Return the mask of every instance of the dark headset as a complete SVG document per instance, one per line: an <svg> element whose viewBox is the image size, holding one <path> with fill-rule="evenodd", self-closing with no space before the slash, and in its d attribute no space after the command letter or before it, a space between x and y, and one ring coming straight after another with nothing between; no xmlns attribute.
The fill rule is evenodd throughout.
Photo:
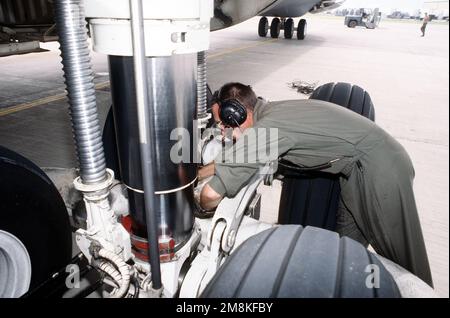
<svg viewBox="0 0 450 318"><path fill-rule="evenodd" d="M221 120L224 125L233 128L238 127L244 123L247 118L247 110L245 106L240 103L237 99L233 98L222 101L220 100L221 94L221 89L214 94L215 101L219 104L220 109L219 116Z"/></svg>

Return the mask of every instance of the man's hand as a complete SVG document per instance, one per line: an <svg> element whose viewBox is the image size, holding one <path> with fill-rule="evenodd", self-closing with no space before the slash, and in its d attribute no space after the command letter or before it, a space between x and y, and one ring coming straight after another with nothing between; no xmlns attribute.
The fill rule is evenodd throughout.
<svg viewBox="0 0 450 318"><path fill-rule="evenodd" d="M200 204L202 208L208 211L214 210L218 205L222 199L222 196L215 191L209 184L206 184L203 188L200 195Z"/></svg>

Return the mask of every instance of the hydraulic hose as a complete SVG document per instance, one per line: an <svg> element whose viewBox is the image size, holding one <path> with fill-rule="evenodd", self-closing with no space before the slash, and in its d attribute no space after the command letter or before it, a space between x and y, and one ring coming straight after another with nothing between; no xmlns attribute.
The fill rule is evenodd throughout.
<svg viewBox="0 0 450 318"><path fill-rule="evenodd" d="M207 83L206 60L206 51L201 51L197 53L197 112L197 116L198 120L202 120L208 116L207 111Z"/></svg>
<svg viewBox="0 0 450 318"><path fill-rule="evenodd" d="M63 68L66 87L69 101L72 126L82 182L86 184L94 184L106 179L106 168L100 127L97 112L93 72L90 59L87 41L87 31L84 11L83 0L59 0L54 2L56 24L58 31Z"/></svg>
<svg viewBox="0 0 450 318"><path fill-rule="evenodd" d="M130 286L131 276L130 272L129 267L119 256L105 249L99 249L98 256L107 260L114 264L118 270L113 269L107 266L103 266L102 270L109 274L120 286L116 293L111 296L114 298L121 298L125 297L128 291ZM120 273L120 275L118 275L117 271Z"/></svg>

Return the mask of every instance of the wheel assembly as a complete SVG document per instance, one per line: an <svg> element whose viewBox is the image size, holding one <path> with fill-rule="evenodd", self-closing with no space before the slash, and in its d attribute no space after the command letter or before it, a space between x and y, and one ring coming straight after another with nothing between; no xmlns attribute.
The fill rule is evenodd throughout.
<svg viewBox="0 0 450 318"><path fill-rule="evenodd" d="M291 39L293 35L294 31L294 22L292 18L290 18L286 20L284 24L284 37L287 39Z"/></svg>
<svg viewBox="0 0 450 318"><path fill-rule="evenodd" d="M261 17L261 18L259 21L258 29L258 33L260 37L266 37L269 29L269 25L267 17Z"/></svg>
<svg viewBox="0 0 450 318"><path fill-rule="evenodd" d="M270 34L272 38L278 38L280 33L281 27L281 22L279 18L273 18L270 27Z"/></svg>
<svg viewBox="0 0 450 318"><path fill-rule="evenodd" d="M51 181L40 168L25 158L10 150L0 147L0 260L3 265L8 264L8 266L0 266L0 289L5 296L19 296L28 290L28 285L32 289L50 277L53 273L66 265L71 260L72 246L71 228L66 208L60 194ZM15 293L9 283L17 285ZM13 273L20 273L18 276Z"/></svg>
<svg viewBox="0 0 450 318"><path fill-rule="evenodd" d="M307 23L305 19L300 19L298 24L297 31L297 38L298 40L302 40L305 39L307 31Z"/></svg>
<svg viewBox="0 0 450 318"><path fill-rule="evenodd" d="M350 22L349 20L348 27L351 28L355 28L357 25L357 21L353 20L351 20Z"/></svg>
<svg viewBox="0 0 450 318"><path fill-rule="evenodd" d="M400 297L399 290L390 274L376 257L360 244L346 237L341 238L335 233L312 227L305 227L290 225L286 225L264 231L244 242L227 260L203 292L202 297L209 298L326 298L334 297L343 298L349 297L368 298L388 297L386 298ZM379 283L377 288L372 284L368 275L373 268L377 270Z"/></svg>
<svg viewBox="0 0 450 318"><path fill-rule="evenodd" d="M27 291L28 291L31 279L31 261L27 249L19 239L11 233L0 230L0 298L9 298L20 297Z"/></svg>
<svg viewBox="0 0 450 318"><path fill-rule="evenodd" d="M315 89L310 98L330 102L349 109L375 122L375 111L373 103L369 93L359 86L346 83L340 82L338 83L327 83Z"/></svg>

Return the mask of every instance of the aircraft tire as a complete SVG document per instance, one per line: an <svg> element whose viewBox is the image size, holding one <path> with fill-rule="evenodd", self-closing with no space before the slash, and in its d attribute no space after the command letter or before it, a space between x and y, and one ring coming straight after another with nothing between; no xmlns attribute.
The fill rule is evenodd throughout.
<svg viewBox="0 0 450 318"><path fill-rule="evenodd" d="M315 99L330 102L349 109L375 122L375 109L369 93L359 86L350 84L350 83L339 82L337 83L328 83L320 86L315 89L310 98L311 99Z"/></svg>
<svg viewBox="0 0 450 318"><path fill-rule="evenodd" d="M291 18L290 18L286 20L284 26L284 35L285 39L290 39L293 37L294 29L294 20Z"/></svg>
<svg viewBox="0 0 450 318"><path fill-rule="evenodd" d="M354 20L350 20L352 21L349 21L348 26L350 28L355 28L357 24L358 23Z"/></svg>
<svg viewBox="0 0 450 318"><path fill-rule="evenodd" d="M269 29L269 25L267 17L261 17L260 21L259 19L258 31L258 35L261 37L266 37Z"/></svg>
<svg viewBox="0 0 450 318"><path fill-rule="evenodd" d="M400 292L393 278L376 256L359 243L347 237L339 238L337 233L313 227L305 227L294 225L285 225L266 230L248 239L237 248L225 262L204 290L201 297L206 298L365 298L395 298L400 297ZM371 273L377 272L377 284L372 279Z"/></svg>
<svg viewBox="0 0 450 318"><path fill-rule="evenodd" d="M304 40L306 36L307 28L307 21L304 19L300 19L298 24L297 31L297 39L300 40Z"/></svg>
<svg viewBox="0 0 450 318"><path fill-rule="evenodd" d="M280 34L281 24L281 22L279 18L273 18L271 23L270 30L270 34L272 38L278 38Z"/></svg>
<svg viewBox="0 0 450 318"><path fill-rule="evenodd" d="M54 272L59 270L69 263L72 257L72 238L69 217L63 199L53 183L43 171L28 159L10 150L0 146L0 229L15 236L24 246L31 262L31 275L30 290L49 278ZM2 249L0 241L0 255Z"/></svg>

